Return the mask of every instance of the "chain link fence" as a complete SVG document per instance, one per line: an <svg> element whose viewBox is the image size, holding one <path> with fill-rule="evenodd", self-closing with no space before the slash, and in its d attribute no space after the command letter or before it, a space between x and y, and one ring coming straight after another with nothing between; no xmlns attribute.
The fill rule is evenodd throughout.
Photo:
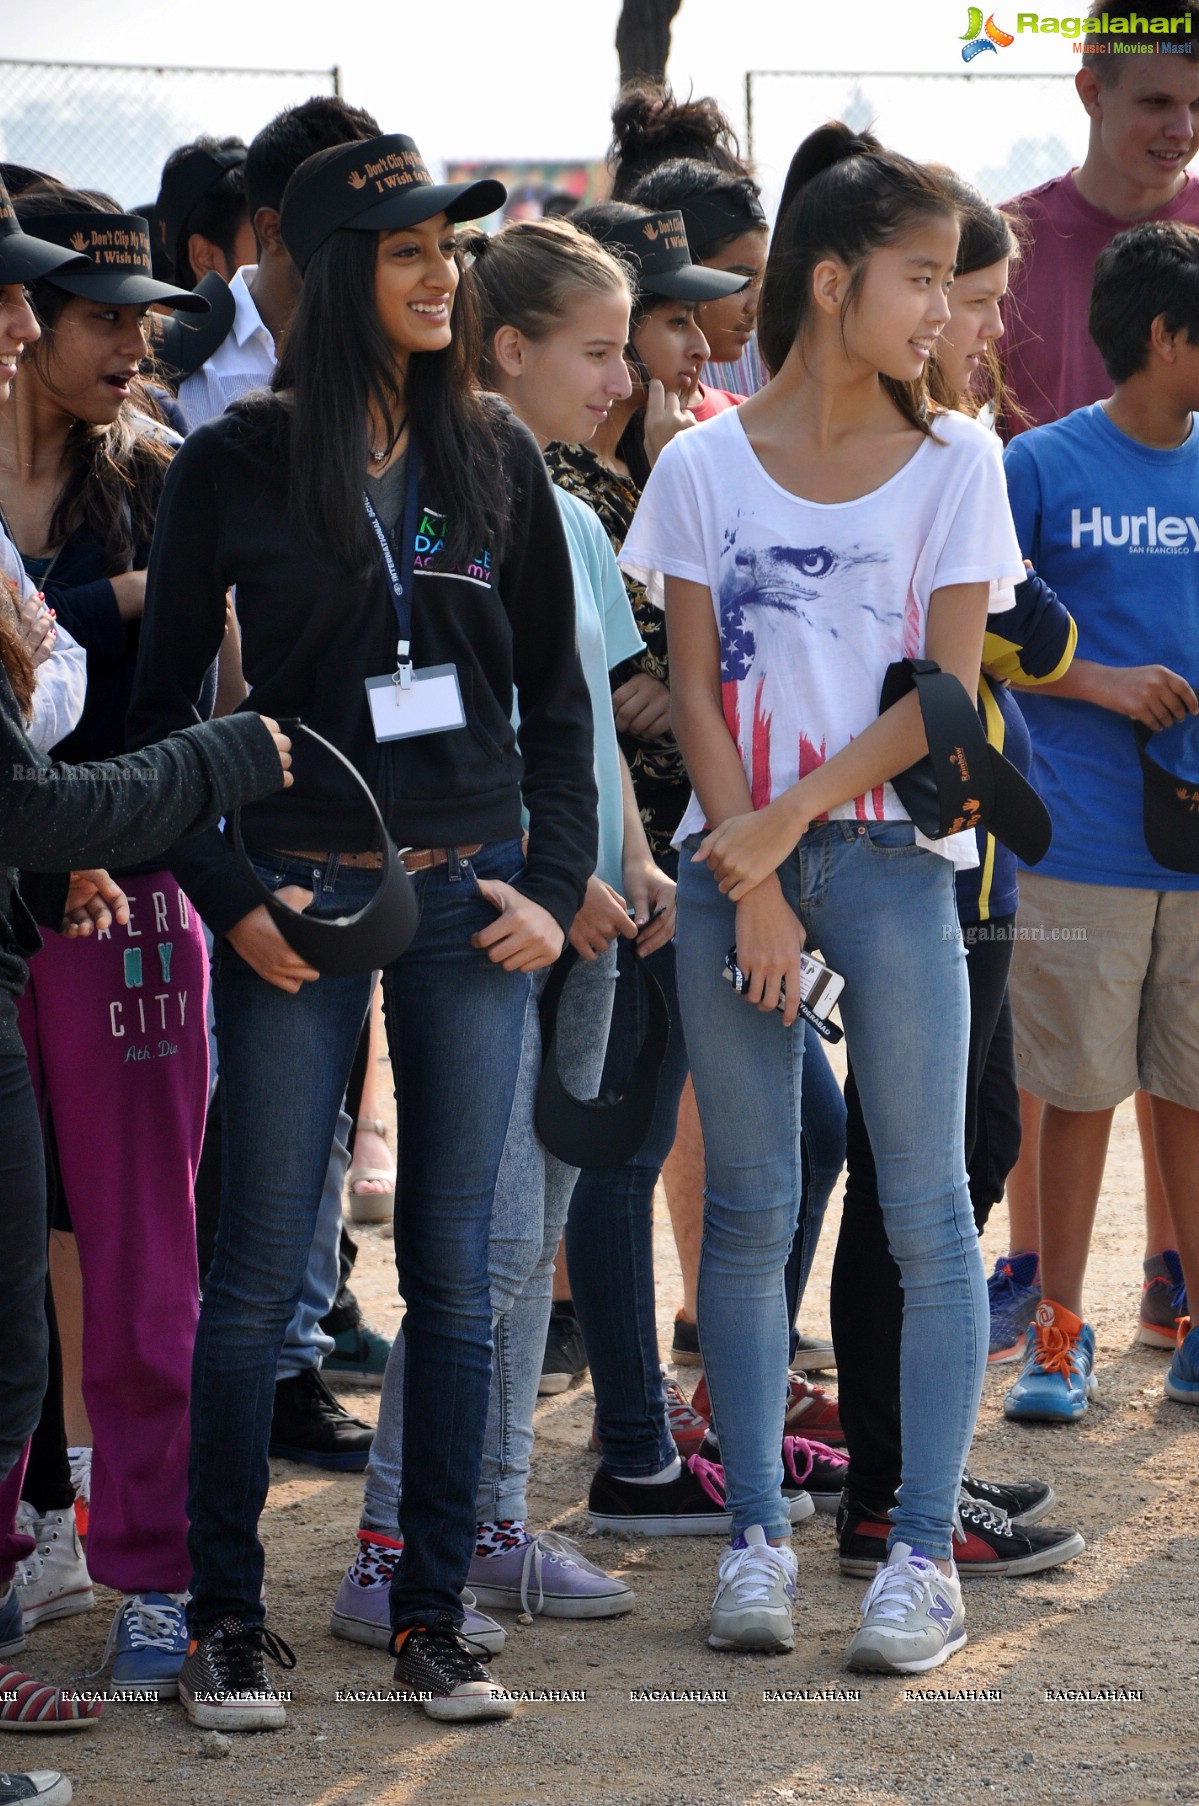
<svg viewBox="0 0 1199 1806"><path fill-rule="evenodd" d="M920 160L946 163L998 203L1039 184L1081 162L1087 146L1088 119L1073 89L1072 75L997 74L978 75L951 73L883 74L749 71L744 81L748 146L773 213L792 153L808 132L833 117L858 130L871 127L885 144Z"/></svg>
<svg viewBox="0 0 1199 1806"><path fill-rule="evenodd" d="M58 63L0 60L0 160L27 165L48 172L70 184L108 192L127 210L154 199L164 162L172 150L204 133L218 137L237 135L247 142L279 111L317 94L339 93L338 70L259 70Z"/></svg>

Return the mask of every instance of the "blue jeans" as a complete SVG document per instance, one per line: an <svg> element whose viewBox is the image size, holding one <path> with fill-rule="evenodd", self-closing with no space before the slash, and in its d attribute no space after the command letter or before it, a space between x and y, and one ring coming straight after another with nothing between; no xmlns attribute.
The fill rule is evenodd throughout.
<svg viewBox="0 0 1199 1806"><path fill-rule="evenodd" d="M533 1112L543 1053L537 1004L549 972L535 974L526 1016L520 1071L496 1186L489 1244L489 1261L494 1349L487 1427L476 1510L478 1521L523 1520L528 1516L527 1488L534 1439L533 1418L545 1350L552 1290L552 1269L578 1172L549 1153L535 1135ZM598 1093L609 1029L616 965L614 947L592 962L578 962L563 991L557 1024L557 1057L563 1080L573 1096L592 1097ZM396 1338L386 1367L377 1428L366 1475L362 1527L392 1533L403 1480L403 1338Z"/></svg>
<svg viewBox="0 0 1199 1806"><path fill-rule="evenodd" d="M281 1380L319 1369L322 1359L333 1350L333 1339L320 1325L332 1306L340 1286L339 1256L343 1213L342 1196L349 1159L347 1140L352 1128L351 1118L340 1108L301 1295L285 1335L276 1376Z"/></svg>
<svg viewBox="0 0 1199 1806"><path fill-rule="evenodd" d="M506 972L469 944L471 936L496 918L474 876L511 880L522 868L518 841L487 846L475 859L414 874L421 915L414 942L382 975L388 1037L402 1118L396 1248L406 1344L404 1554L394 1577L391 1608L397 1629L446 1614L461 1622L460 1593L475 1544L475 1499L486 1417L491 1350L487 1249L493 1193L516 1082L529 980ZM193 1635L227 1614L260 1623L263 1554L256 1527L270 1481L267 1454L277 1362L287 1326L301 1294L340 1106L370 993L371 977L320 978L293 997L261 980L225 941L218 949L215 979L224 1094L222 1212L200 1318L193 1374L190 1496ZM374 872L341 869L330 859L320 900L340 913L359 908L378 882ZM311 865L274 854L259 868L270 884L312 883Z"/></svg>
<svg viewBox="0 0 1199 1806"><path fill-rule="evenodd" d="M880 1204L905 1295L900 1371L904 1472L891 1537L949 1558L958 1488L980 1398L988 1344L987 1294L963 1157L964 1092L969 1016L967 984L950 863L916 845L911 824L840 821L812 827L778 873L785 897L828 962L847 981L840 1005L878 1174ZM782 1272L794 1231L802 1159L799 1123L804 1037L739 999L722 976L725 955L735 941L735 912L708 869L683 859L680 872L678 954L680 998L707 1153L708 1182L698 1300L699 1333L736 1530L760 1523L771 1537L788 1534L781 1496L780 1430L789 1344Z"/></svg>
<svg viewBox="0 0 1199 1806"><path fill-rule="evenodd" d="M604 1466L617 1475L633 1477L658 1474L676 1455L666 1416L656 1324L653 1246L653 1194L676 1133L679 1101L688 1073L687 1052L679 1010L675 946L670 943L646 962L666 994L671 1020L670 1045L660 1074L655 1116L643 1147L625 1166L581 1173L570 1206L565 1243L572 1294L588 1353L596 1399L598 1430ZM800 1229L787 1264L789 1321L802 1298L828 1201L844 1161L845 1111L838 1084L818 1036L808 1030L809 1083L805 1091L801 1125L803 1156ZM632 944L621 941L618 951L619 971L605 1082L617 1082L627 1071L644 1034L644 997L631 969ZM675 877L679 856L659 861Z"/></svg>

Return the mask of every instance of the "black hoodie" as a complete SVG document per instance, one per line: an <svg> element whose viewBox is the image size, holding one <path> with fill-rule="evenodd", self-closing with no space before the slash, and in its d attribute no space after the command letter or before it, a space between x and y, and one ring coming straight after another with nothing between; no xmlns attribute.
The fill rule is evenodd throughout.
<svg viewBox="0 0 1199 1806"><path fill-rule="evenodd" d="M278 717L300 717L350 758L374 792L397 845L446 847L519 836L522 794L530 816L527 868L517 886L568 928L595 867L598 834L591 709L577 650L571 563L554 495L536 441L506 410L499 423L513 500L507 550L495 568L486 557L457 572L433 549L413 585L412 657L417 668L452 663L457 670L468 725L461 729L379 744L374 736L363 682L395 668L396 621L381 558L370 581L361 582L332 554L316 550L288 512L290 416L280 403L260 403L205 423L186 440L168 473L151 552L138 666L128 728L130 745L145 744L197 719L204 677L221 643L227 588L235 585L249 708ZM353 852L373 846L372 824L357 789L329 758L299 744L295 789L244 812L244 839L253 848ZM208 925L222 935L261 903L215 828L173 849L168 864ZM519 702L520 747L510 724L514 693Z"/></svg>

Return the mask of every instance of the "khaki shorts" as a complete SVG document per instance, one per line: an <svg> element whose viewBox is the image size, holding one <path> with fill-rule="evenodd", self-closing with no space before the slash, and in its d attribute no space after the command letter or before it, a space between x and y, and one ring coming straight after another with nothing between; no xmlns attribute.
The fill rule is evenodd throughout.
<svg viewBox="0 0 1199 1806"><path fill-rule="evenodd" d="M1073 882L1021 871L1019 911L1010 984L1019 1085L1062 1109L1085 1111L1112 1108L1139 1088L1188 1108L1199 1109L1199 891L1161 891Z"/></svg>

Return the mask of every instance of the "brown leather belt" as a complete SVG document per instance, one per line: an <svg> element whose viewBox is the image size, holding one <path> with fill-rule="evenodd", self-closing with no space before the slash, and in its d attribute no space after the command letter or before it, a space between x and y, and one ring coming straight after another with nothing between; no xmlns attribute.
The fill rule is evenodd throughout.
<svg viewBox="0 0 1199 1806"><path fill-rule="evenodd" d="M448 863L450 848L409 848L401 851L400 856L406 870L410 873L442 866ZM336 855L339 865L344 868L382 870L383 856L377 851L354 853L340 853ZM283 857L323 864L335 855L330 851L300 851L279 849ZM480 852L484 842L455 848L459 858L468 859Z"/></svg>

